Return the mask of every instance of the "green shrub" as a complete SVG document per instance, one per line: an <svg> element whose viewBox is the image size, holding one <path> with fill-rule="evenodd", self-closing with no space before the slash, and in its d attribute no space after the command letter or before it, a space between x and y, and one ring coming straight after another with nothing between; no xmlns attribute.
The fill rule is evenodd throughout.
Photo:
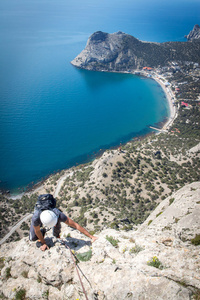
<svg viewBox="0 0 200 300"><path fill-rule="evenodd" d="M156 217L157 217L163 213L164 212L161 212L157 214Z"/></svg>
<svg viewBox="0 0 200 300"><path fill-rule="evenodd" d="M114 264L116 264L116 259L113 259L112 262Z"/></svg>
<svg viewBox="0 0 200 300"><path fill-rule="evenodd" d="M42 295L43 298L48 300L49 294L49 290L46 290Z"/></svg>
<svg viewBox="0 0 200 300"><path fill-rule="evenodd" d="M0 272L2 268L3 270L5 258L4 257L0 257Z"/></svg>
<svg viewBox="0 0 200 300"><path fill-rule="evenodd" d="M163 269L164 267L160 261L155 255L151 260L147 262L147 265L152 266L159 269Z"/></svg>
<svg viewBox="0 0 200 300"><path fill-rule="evenodd" d="M143 250L143 247L140 246L136 244L135 247L134 247L129 250L131 254L132 253L136 254Z"/></svg>
<svg viewBox="0 0 200 300"><path fill-rule="evenodd" d="M77 253L76 256L78 260L83 261L89 261L91 259L92 255L92 251L90 249L89 251L82 253Z"/></svg>
<svg viewBox="0 0 200 300"><path fill-rule="evenodd" d="M25 278L28 278L28 271L24 271L20 274Z"/></svg>
<svg viewBox="0 0 200 300"><path fill-rule="evenodd" d="M12 267L7 267L6 270L6 279L10 278L11 276L11 272L10 274L11 268Z"/></svg>
<svg viewBox="0 0 200 300"><path fill-rule="evenodd" d="M200 235L196 235L195 238L191 239L191 243L196 246L199 245L200 245Z"/></svg>
<svg viewBox="0 0 200 300"><path fill-rule="evenodd" d="M115 239L111 236L106 236L106 238L113 246L117 248L118 246L118 244L119 240Z"/></svg>
<svg viewBox="0 0 200 300"><path fill-rule="evenodd" d="M15 295L15 300L24 300L25 299L26 291L25 289L21 289L17 291Z"/></svg>
<svg viewBox="0 0 200 300"><path fill-rule="evenodd" d="M174 202L175 198L171 198L169 201L169 205L170 205Z"/></svg>

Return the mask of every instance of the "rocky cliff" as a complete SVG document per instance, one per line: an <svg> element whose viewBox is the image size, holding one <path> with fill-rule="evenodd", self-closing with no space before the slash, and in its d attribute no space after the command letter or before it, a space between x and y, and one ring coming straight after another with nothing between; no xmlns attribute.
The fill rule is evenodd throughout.
<svg viewBox="0 0 200 300"><path fill-rule="evenodd" d="M92 34L89 38L85 49L70 63L79 68L97 71L117 71L122 72L127 71L129 72L146 66L151 67L163 66L169 61L179 60L184 61L191 61L200 62L200 42L195 42L191 43L185 42L173 42L161 43L143 42L132 36L119 31L119 32L111 34L99 31Z"/></svg>
<svg viewBox="0 0 200 300"><path fill-rule="evenodd" d="M186 35L187 40L190 41L196 40L200 40L200 26L197 24L196 24L193 29L188 35Z"/></svg>
<svg viewBox="0 0 200 300"><path fill-rule="evenodd" d="M62 226L62 239L74 252L79 261L77 263L82 280L89 299L103 300L130 299L146 299L150 300L161 299L180 300L187 299L199 299L200 293L200 261L199 257L200 243L200 186L198 181L184 187L163 201L141 226L136 227L131 231L117 231L105 228L99 235L99 239L92 245L84 236L66 226ZM17 242L2 245L0 251L1 279L0 284L1 298L6 299L85 299L79 279L69 250L57 240L49 232L46 239L50 247L49 251L41 252L34 243L29 242L27 237Z"/></svg>

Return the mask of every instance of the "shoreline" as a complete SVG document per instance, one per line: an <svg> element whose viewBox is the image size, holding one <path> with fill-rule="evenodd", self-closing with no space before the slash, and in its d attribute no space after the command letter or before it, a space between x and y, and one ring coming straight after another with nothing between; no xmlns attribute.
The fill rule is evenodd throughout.
<svg viewBox="0 0 200 300"><path fill-rule="evenodd" d="M152 134L155 133L155 129L159 131L159 133L164 132L168 132L169 129L177 116L177 110L173 103L173 101L174 95L169 85L166 87L162 80L160 78L158 74L154 73L155 75L149 78L154 80L160 85L164 92L169 106L169 109L170 113L167 121L163 123L162 127L160 128L156 128L150 127L154 130L148 134ZM51 174L47 177L47 178L35 184L31 187L27 188L26 186L25 191L21 192L18 194L14 194L10 193L9 195L5 193L6 194L2 193L5 195L9 198L15 200L20 199L23 195L27 195L29 196L35 193L39 192L43 192L45 189L45 182L52 176L60 172L56 172ZM70 172L76 166L72 166L72 167L62 170L66 173ZM103 153L99 153L93 160L101 158L102 154L108 149L104 149ZM143 72L139 75L140 77L145 76L143 77L148 78L148 73ZM59 178L58 183L60 185L59 181L64 179L67 175L66 174L62 176ZM138 75L134 73L123 72L118 72L127 74ZM117 149L121 144L119 145L114 146L116 147L110 147L113 149ZM138 137L133 138L137 140L143 138L143 136ZM125 144L129 143L132 139L124 143ZM103 69L102 72L106 72ZM58 193L56 191L56 197Z"/></svg>
<svg viewBox="0 0 200 300"><path fill-rule="evenodd" d="M174 102L173 100L175 96L174 95L170 87L171 86L167 86L167 88L164 83L162 81L156 73L156 76L151 77L160 85L164 92L166 96L169 106L170 114L167 122L163 125L162 130L169 130L169 129L178 115L178 113L176 107L175 105L174 107Z"/></svg>

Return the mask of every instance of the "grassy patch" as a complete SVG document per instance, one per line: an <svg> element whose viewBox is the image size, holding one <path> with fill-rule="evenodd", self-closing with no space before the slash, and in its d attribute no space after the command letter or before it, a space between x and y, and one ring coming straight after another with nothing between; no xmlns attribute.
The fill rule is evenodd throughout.
<svg viewBox="0 0 200 300"><path fill-rule="evenodd" d="M131 253L137 254L138 253L143 250L143 247L142 247L138 245L134 245L136 246L132 248L128 251Z"/></svg>
<svg viewBox="0 0 200 300"><path fill-rule="evenodd" d="M119 240L115 239L111 236L106 236L106 238L113 246L117 248L118 246L118 244Z"/></svg>
<svg viewBox="0 0 200 300"><path fill-rule="evenodd" d="M89 261L91 259L92 255L92 251L90 249L89 251L82 253L77 253L76 256L78 260L83 261Z"/></svg>

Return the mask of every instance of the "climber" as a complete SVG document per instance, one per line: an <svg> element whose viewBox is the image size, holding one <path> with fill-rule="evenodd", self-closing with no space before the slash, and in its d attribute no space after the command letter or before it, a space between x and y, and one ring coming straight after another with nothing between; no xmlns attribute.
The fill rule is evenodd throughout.
<svg viewBox="0 0 200 300"><path fill-rule="evenodd" d="M93 236L84 228L74 221L68 217L58 209L56 207L56 199L50 194L39 195L32 218L29 236L29 241L37 241L41 243L40 250L44 251L49 248L46 243L44 238L46 231L46 227L53 228L53 235L58 238L60 237L61 226L61 222L62 222L78 230L82 233L90 238L94 242L98 237Z"/></svg>

